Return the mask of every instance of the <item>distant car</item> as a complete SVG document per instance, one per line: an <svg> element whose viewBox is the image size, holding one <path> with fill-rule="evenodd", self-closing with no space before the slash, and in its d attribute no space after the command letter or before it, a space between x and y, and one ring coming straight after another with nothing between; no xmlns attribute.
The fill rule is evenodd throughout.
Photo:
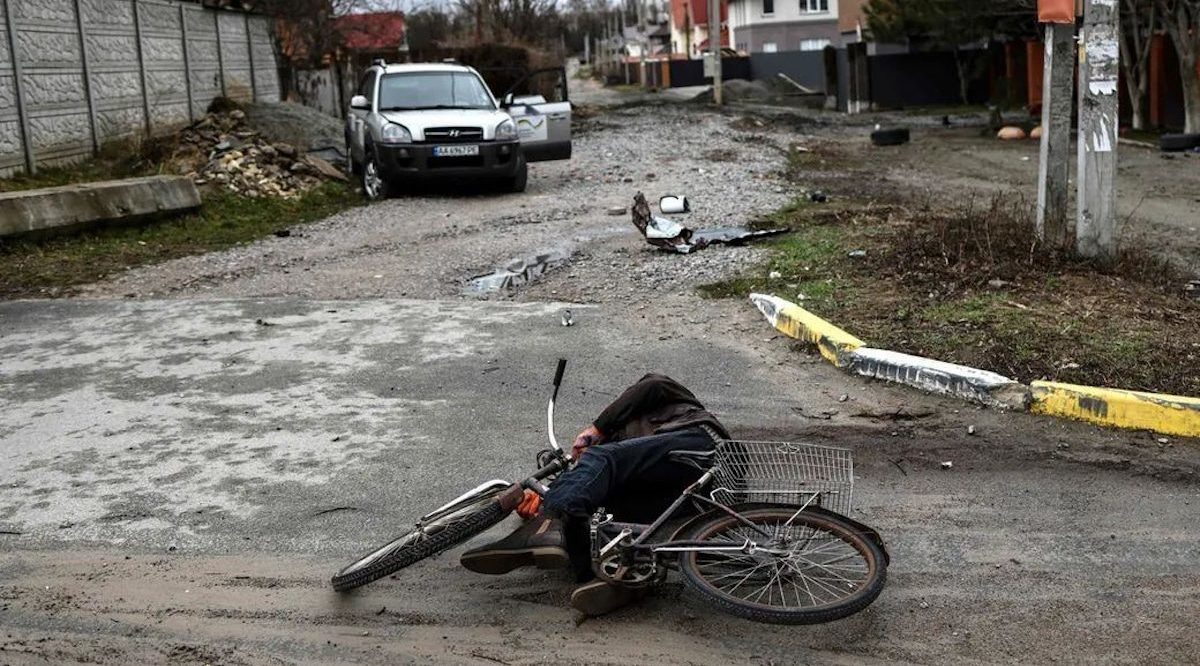
<svg viewBox="0 0 1200 666"><path fill-rule="evenodd" d="M360 178L366 198L374 200L389 197L402 182L441 177L497 179L510 191L523 192L527 184L527 162L567 159L571 156L571 111L562 77L562 101L548 103L542 96L506 96L503 102L497 100L476 69L458 64L389 64L377 62L365 71L356 95L352 98L346 128L346 140L352 171Z"/></svg>

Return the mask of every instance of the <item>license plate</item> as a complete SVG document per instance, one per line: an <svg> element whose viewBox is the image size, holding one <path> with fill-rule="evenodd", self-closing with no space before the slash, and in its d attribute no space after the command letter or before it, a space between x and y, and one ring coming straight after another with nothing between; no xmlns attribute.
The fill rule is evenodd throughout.
<svg viewBox="0 0 1200 666"><path fill-rule="evenodd" d="M433 150L434 156L442 157L461 156L475 156L479 155L479 145L449 145L447 146L435 146Z"/></svg>

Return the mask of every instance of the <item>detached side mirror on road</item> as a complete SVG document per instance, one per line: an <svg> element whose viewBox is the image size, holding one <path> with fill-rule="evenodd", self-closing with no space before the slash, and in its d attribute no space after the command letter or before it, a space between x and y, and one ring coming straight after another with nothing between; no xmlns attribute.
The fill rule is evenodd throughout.
<svg viewBox="0 0 1200 666"><path fill-rule="evenodd" d="M359 110L370 111L370 102L364 95L354 95L350 102L350 108L354 110Z"/></svg>

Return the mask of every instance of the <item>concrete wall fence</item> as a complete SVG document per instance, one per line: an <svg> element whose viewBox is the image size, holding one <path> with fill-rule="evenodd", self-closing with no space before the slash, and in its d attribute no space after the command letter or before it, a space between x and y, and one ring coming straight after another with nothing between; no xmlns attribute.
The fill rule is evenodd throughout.
<svg viewBox="0 0 1200 666"><path fill-rule="evenodd" d="M200 117L213 99L221 95L245 101L279 101L280 89L270 21L265 17L238 12L206 9L197 3L168 0L0 0L0 176L76 160L91 155L107 142L171 131Z"/></svg>

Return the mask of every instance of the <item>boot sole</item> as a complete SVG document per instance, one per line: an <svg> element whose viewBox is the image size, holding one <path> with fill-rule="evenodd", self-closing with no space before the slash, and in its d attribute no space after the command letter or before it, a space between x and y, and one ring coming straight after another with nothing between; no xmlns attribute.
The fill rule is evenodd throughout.
<svg viewBox="0 0 1200 666"><path fill-rule="evenodd" d="M607 614L624 607L644 596L644 590L633 590L603 583L592 583L576 589L572 594L570 602L572 607L590 617L597 617Z"/></svg>
<svg viewBox="0 0 1200 666"><path fill-rule="evenodd" d="M565 549L553 547L542 547L541 548L514 550L497 550L480 553L465 553L460 559L460 563L467 569L477 573L492 575L504 574L519 568L533 566L542 569L557 569L569 567L569 557Z"/></svg>

